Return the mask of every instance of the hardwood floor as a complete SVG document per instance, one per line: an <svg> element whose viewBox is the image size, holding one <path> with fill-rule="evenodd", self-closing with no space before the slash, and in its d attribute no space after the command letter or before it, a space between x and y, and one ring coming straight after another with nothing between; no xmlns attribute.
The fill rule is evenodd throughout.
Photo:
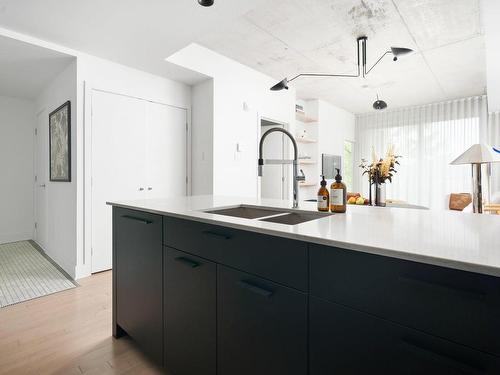
<svg viewBox="0 0 500 375"><path fill-rule="evenodd" d="M113 339L111 333L111 272L104 272L84 279L78 280L80 287L0 309L0 374L62 374L66 375L85 374L165 374L161 370L148 360L137 348L131 339L125 337L118 340Z"/></svg>

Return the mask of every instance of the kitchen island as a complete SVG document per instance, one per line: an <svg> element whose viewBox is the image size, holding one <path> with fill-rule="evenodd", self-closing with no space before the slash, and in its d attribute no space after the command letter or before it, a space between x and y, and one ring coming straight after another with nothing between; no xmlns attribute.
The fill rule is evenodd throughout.
<svg viewBox="0 0 500 375"><path fill-rule="evenodd" d="M316 204L302 204L301 211L291 210L306 221L295 225L283 224L289 202L203 196L183 198L110 203L113 207L113 332L116 337L127 334L137 341L142 349L174 374L361 374L365 373L404 374L500 373L500 246L500 220L497 216L407 209L349 207L346 214L311 216ZM269 211L259 215L263 206Z"/></svg>

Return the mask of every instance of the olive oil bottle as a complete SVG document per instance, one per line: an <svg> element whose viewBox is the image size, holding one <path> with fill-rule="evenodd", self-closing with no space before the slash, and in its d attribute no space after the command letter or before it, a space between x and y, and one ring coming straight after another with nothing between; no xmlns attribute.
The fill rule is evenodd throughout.
<svg viewBox="0 0 500 375"><path fill-rule="evenodd" d="M318 211L327 212L329 211L329 193L327 188L326 187L327 183L324 177L322 175L322 179L320 184L321 186L318 192L317 197L317 205Z"/></svg>
<svg viewBox="0 0 500 375"><path fill-rule="evenodd" d="M347 194L346 185L342 181L342 177L340 174L340 169L337 168L337 174L335 177L335 182L331 184L330 199L330 208L331 212L338 213L346 213L347 202L346 198Z"/></svg>

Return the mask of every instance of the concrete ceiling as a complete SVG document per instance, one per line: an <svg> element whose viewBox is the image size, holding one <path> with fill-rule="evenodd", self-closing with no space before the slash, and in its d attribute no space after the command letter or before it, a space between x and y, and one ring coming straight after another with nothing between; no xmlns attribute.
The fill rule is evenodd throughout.
<svg viewBox="0 0 500 375"><path fill-rule="evenodd" d="M216 27L223 27L225 23L244 14L266 0L217 0L215 5L210 8L201 7L195 0L18 0L0 0L0 26L126 65L158 75L171 78L191 84L207 78L205 76L192 72L165 61L168 56L191 43Z"/></svg>
<svg viewBox="0 0 500 375"><path fill-rule="evenodd" d="M303 72L331 72L350 73L356 70L356 36L368 35L368 66L391 46L403 46L415 49L416 53L395 63L388 56L366 79L302 78L293 82L301 99L321 98L355 113L368 112L377 93L393 108L426 103L484 93L486 83L484 42L480 23L479 0L219 0L210 8L200 7L195 0L43 0L0 0L0 26L155 74L193 84L207 77L164 61L166 57L191 43L196 42L271 76L277 80Z"/></svg>
<svg viewBox="0 0 500 375"><path fill-rule="evenodd" d="M74 57L61 53L39 47L12 39L0 36L0 96L6 96L30 99L36 98L48 84L74 60Z"/></svg>
<svg viewBox="0 0 500 375"><path fill-rule="evenodd" d="M372 72L367 78L300 78L292 83L301 99L321 98L354 113L369 112L377 93L393 108L434 102L485 93L486 71L484 44L480 20L479 0L272 0L257 6L252 10L197 40L204 46L280 80L285 77L291 77L301 72L356 73L356 37L363 35L368 36L368 67L392 46L413 48L417 52L394 63L389 55Z"/></svg>

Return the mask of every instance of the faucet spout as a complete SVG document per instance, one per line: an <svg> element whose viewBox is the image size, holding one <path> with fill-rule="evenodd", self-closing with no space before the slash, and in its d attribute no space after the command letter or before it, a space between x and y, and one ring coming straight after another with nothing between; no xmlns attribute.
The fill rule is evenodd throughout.
<svg viewBox="0 0 500 375"><path fill-rule="evenodd" d="M292 162L293 168L293 208L298 208L299 196L299 181L305 181L305 176L302 170L300 177L298 173L299 168L298 163L298 149L296 141L290 132L282 128L276 127L268 130L263 134L260 140L259 145L258 173L258 177L262 177L263 173L263 168L262 168L264 164L286 164L290 163L290 160L274 160L265 162L263 158L263 147L266 137L270 134L274 132L280 132L288 136L291 141L293 145L294 153L294 158Z"/></svg>

